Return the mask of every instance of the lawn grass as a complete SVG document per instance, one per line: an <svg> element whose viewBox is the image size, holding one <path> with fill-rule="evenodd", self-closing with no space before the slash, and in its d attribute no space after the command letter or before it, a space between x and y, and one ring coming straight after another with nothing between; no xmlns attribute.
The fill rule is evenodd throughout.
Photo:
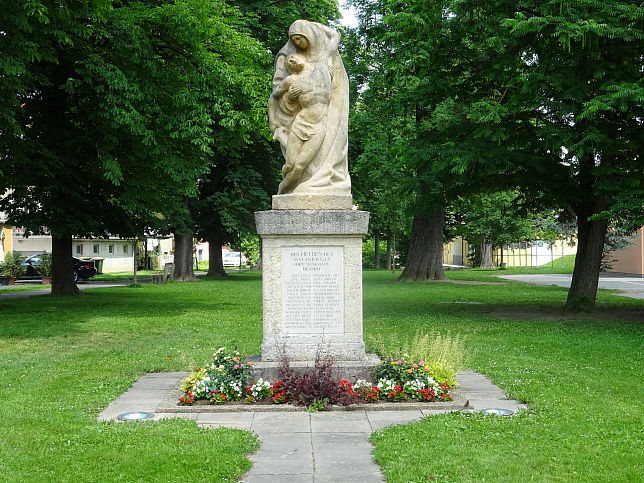
<svg viewBox="0 0 644 483"><path fill-rule="evenodd" d="M256 437L243 431L199 429L193 422L177 420L128 424L98 423L95 418L107 404L123 393L139 377L147 372L187 370L205 362L219 345L239 343L250 351L258 351L261 340L261 282L258 274L252 277L221 282L172 283L165 285L148 285L135 289L124 287L88 290L83 297L52 298L47 296L1 301L0 306L0 444L0 472L2 480L51 481L234 480L250 467L250 462L242 456L258 447Z"/></svg>
<svg viewBox="0 0 644 483"><path fill-rule="evenodd" d="M608 480L615 481L640 481L644 475L644 428L642 424L642 377L644 373L644 302L599 292L597 311L570 315L561 310L568 291L562 288L519 284L496 279L494 271L449 272L450 277L475 279L480 283L499 283L493 286L434 282L411 285L393 283L391 274L373 273L365 289L365 331L388 336L394 330L399 338L411 337L418 329L463 335L470 353L468 366L487 375L512 397L529 404L530 412L511 418L459 414L432 416L416 424L388 429L374 434L375 456L390 481L570 481Z"/></svg>
<svg viewBox="0 0 644 483"><path fill-rule="evenodd" d="M526 481L640 480L644 474L644 434L641 402L644 350L644 302L600 291L597 311L571 315L561 311L567 292L564 288L516 283L496 278L510 270L449 272L455 282L396 283L390 272L366 272L364 284L364 335L400 339L413 336L417 330L448 332L465 337L469 367L487 374L511 396L531 405L528 413L507 419L460 414L432 416L416 424L386 429L373 435L375 456L390 481ZM121 424L96 422L97 414L146 372L189 370L206 363L217 346L238 344L243 352L258 353L261 342L261 273L245 272L221 281L203 277L199 282L92 289L82 297L53 298L46 296L0 301L0 471L5 480L83 480L87 481L138 480L234 480L251 466L243 456L258 444L252 434L235 430L198 429L193 422L180 420Z"/></svg>

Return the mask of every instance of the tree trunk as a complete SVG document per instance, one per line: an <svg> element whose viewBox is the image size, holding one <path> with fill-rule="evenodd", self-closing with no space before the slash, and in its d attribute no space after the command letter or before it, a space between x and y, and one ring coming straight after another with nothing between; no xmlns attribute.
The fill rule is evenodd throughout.
<svg viewBox="0 0 644 483"><path fill-rule="evenodd" d="M374 235L375 250L374 251L374 269L379 271L380 267L380 246L379 248L380 237L378 232L377 231Z"/></svg>
<svg viewBox="0 0 644 483"><path fill-rule="evenodd" d="M577 210L578 228L578 245L571 285L566 302L566 308L574 310L595 305L596 297L604 243L608 223L604 221L589 221L588 219L592 214L601 212L603 202L599 201L596 205L586 205Z"/></svg>
<svg viewBox="0 0 644 483"><path fill-rule="evenodd" d="M482 241L479 246L480 250L480 268L487 269L495 268L493 260L492 255L493 248L491 244L486 242Z"/></svg>
<svg viewBox="0 0 644 483"><path fill-rule="evenodd" d="M74 280L74 275L72 255L72 235L64 235L60 237L52 237L52 282L51 295L57 296L72 295L82 295L83 293L77 286Z"/></svg>
<svg viewBox="0 0 644 483"><path fill-rule="evenodd" d="M192 261L193 259L193 237L192 233L182 235L175 234L174 272L173 270L172 280L177 281L195 281L197 280L194 274Z"/></svg>
<svg viewBox="0 0 644 483"><path fill-rule="evenodd" d="M207 274L208 276L221 277L219 278L227 277L227 274L223 266L222 253L221 249L222 245L221 241L217 239L208 239L209 249L209 266Z"/></svg>
<svg viewBox="0 0 644 483"><path fill-rule="evenodd" d="M443 245L444 211L437 211L433 216L419 215L414 216L407 260L404 271L398 279L400 281L417 281L442 280L446 279L443 269Z"/></svg>
<svg viewBox="0 0 644 483"><path fill-rule="evenodd" d="M387 243L386 248L386 268L387 270L391 270L392 266L392 241L390 236L388 236L386 242Z"/></svg>

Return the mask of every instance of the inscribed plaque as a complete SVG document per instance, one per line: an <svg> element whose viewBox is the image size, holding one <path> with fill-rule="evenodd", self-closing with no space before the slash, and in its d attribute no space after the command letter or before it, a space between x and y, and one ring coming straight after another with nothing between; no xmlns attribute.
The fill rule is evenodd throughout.
<svg viewBox="0 0 644 483"><path fill-rule="evenodd" d="M311 246L307 247L282 247L282 319L284 332L295 334L314 334L343 333L344 329L343 318L344 314L343 261L343 248L339 246Z"/></svg>

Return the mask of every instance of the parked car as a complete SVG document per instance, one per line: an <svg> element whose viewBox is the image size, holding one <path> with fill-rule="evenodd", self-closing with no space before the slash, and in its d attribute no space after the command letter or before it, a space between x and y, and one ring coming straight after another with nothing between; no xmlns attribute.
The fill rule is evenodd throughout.
<svg viewBox="0 0 644 483"><path fill-rule="evenodd" d="M239 252L229 252L224 254L222 258L224 267L240 267L240 255L241 257L241 265L246 267L247 263L247 259L244 255Z"/></svg>
<svg viewBox="0 0 644 483"><path fill-rule="evenodd" d="M74 281L77 281L81 279L88 279L94 277L97 272L94 261L83 260L73 257L73 261ZM41 279L42 277L36 269L40 260L39 255L35 255L27 258L22 264L27 267L25 275L19 278L28 280L35 279Z"/></svg>

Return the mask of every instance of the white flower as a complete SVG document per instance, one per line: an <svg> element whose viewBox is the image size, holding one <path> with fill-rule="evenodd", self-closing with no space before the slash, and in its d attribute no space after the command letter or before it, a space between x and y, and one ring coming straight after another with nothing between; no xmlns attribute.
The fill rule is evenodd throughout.
<svg viewBox="0 0 644 483"><path fill-rule="evenodd" d="M353 385L354 390L367 389L371 389L372 385L371 383L363 379L358 379Z"/></svg>

